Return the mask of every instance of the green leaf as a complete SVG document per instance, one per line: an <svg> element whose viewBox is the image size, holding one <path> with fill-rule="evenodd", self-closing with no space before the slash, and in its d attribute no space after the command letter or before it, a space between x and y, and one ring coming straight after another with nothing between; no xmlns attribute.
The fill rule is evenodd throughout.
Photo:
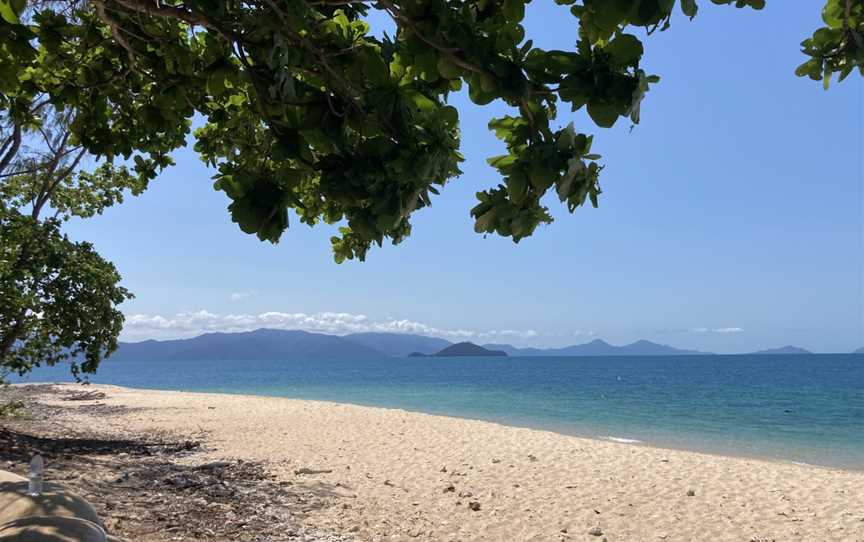
<svg viewBox="0 0 864 542"><path fill-rule="evenodd" d="M440 55L438 59L437 66L438 72L440 76L446 79L457 79L461 77L462 73L462 69L455 65L448 55Z"/></svg>
<svg viewBox="0 0 864 542"><path fill-rule="evenodd" d="M514 164L516 160L515 156L508 154L492 157L487 159L487 163L493 167L500 170L508 167Z"/></svg>
<svg viewBox="0 0 864 542"><path fill-rule="evenodd" d="M509 21L514 22L519 22L524 18L525 6L525 0L504 0L502 10Z"/></svg>
<svg viewBox="0 0 864 542"><path fill-rule="evenodd" d="M522 203L527 193L528 185L528 180L525 174L520 170L516 168L505 180L508 192L509 195L512 201L518 205Z"/></svg>
<svg viewBox="0 0 864 542"><path fill-rule="evenodd" d="M476 219L474 229L476 233L490 232L493 228L496 220L497 210L493 208L481 215Z"/></svg>
<svg viewBox="0 0 864 542"><path fill-rule="evenodd" d="M695 0L681 0L681 8L684 14L692 20L697 14L698 10L698 6Z"/></svg>
<svg viewBox="0 0 864 542"><path fill-rule="evenodd" d="M19 11L15 9L15 5L13 5L13 1L7 0L0 0L0 17L7 22L11 24L19 24L20 22L18 15ZM19 2L14 2L16 4Z"/></svg>
<svg viewBox="0 0 864 542"><path fill-rule="evenodd" d="M644 51L643 46L640 40L631 34L621 34L606 46L604 50L610 57L613 63L619 66L637 65L642 56Z"/></svg>
<svg viewBox="0 0 864 542"><path fill-rule="evenodd" d="M831 28L842 28L845 8L842 0L829 0L826 4L822 11L822 18L824 23Z"/></svg>
<svg viewBox="0 0 864 542"><path fill-rule="evenodd" d="M606 104L601 104L593 101L588 103L587 109L590 117L599 126L605 128L611 128L616 122L619 116L616 107Z"/></svg>
<svg viewBox="0 0 864 542"><path fill-rule="evenodd" d="M531 162L530 171L530 179L531 185L541 193L548 189L555 181L558 177L558 171L552 169L552 167L547 163L539 161Z"/></svg>

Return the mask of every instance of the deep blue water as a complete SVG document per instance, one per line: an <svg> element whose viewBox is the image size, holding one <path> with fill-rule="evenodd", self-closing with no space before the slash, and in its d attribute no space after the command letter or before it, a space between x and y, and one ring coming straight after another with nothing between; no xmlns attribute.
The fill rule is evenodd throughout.
<svg viewBox="0 0 864 542"><path fill-rule="evenodd" d="M864 471L864 355L772 356L710 356L538 358L412 358L405 359L308 361L104 362L92 382L143 388L238 393L323 400L388 407L494 421L591 437L631 439L651 444L727 454L781 459ZM36 370L27 381L69 380L66 367Z"/></svg>

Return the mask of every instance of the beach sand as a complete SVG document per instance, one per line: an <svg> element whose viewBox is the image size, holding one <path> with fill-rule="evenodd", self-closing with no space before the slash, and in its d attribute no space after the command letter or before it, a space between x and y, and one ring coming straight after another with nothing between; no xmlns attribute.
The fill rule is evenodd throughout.
<svg viewBox="0 0 864 542"><path fill-rule="evenodd" d="M89 386L108 395L100 402L125 408L112 415L90 416L85 410L64 413L68 421L89 430L114 433L169 432L199 435L207 452L195 461L233 459L263 461L281 480L316 484L333 504L306 516L317 529L348 535L357 540L453 540L524 541L590 540L627 541L864 541L864 474L802 465L728 457L579 438L559 434L476 421L387 409L311 401L249 396L140 390L109 386ZM295 474L302 469L333 471L316 474Z"/></svg>

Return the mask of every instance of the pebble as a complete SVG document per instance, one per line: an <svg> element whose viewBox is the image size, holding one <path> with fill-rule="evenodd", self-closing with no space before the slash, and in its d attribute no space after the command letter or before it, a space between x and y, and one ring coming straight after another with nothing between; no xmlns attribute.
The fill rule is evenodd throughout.
<svg viewBox="0 0 864 542"><path fill-rule="evenodd" d="M695 491L691 489L689 490L688 490L686 494L688 497L692 497L695 496Z"/></svg>
<svg viewBox="0 0 864 542"><path fill-rule="evenodd" d="M481 507L480 503L476 501L473 501L468 504L468 507L473 511L478 511L482 508Z"/></svg>
<svg viewBox="0 0 864 542"><path fill-rule="evenodd" d="M604 533L603 532L601 528L597 526L595 526L588 531L588 534L594 536L600 536Z"/></svg>
<svg viewBox="0 0 864 542"><path fill-rule="evenodd" d="M451 484L444 488L443 492L446 493L455 491L455 486Z"/></svg>

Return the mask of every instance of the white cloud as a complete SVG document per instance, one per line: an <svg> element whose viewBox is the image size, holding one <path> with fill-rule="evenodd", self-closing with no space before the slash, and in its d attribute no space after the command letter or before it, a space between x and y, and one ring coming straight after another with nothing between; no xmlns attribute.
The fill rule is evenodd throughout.
<svg viewBox="0 0 864 542"><path fill-rule="evenodd" d="M690 331L697 333L717 333L721 334L740 333L744 331L744 329L739 327L730 327L714 328L701 327L697 328L694 328Z"/></svg>
<svg viewBox="0 0 864 542"><path fill-rule="evenodd" d="M241 301L253 297L257 296L257 291L248 291L234 292L230 294L229 299L230 301L235 302Z"/></svg>
<svg viewBox="0 0 864 542"><path fill-rule="evenodd" d="M440 337L457 341L467 340L489 342L500 338L526 340L541 336L537 331L508 329L483 331L464 329L444 329L405 319L388 319L376 322L365 315L339 312L293 313L271 311L255 314L220 314L201 310L192 312L184 312L169 316L146 314L127 314L122 338L130 340L181 338L190 337L209 332L232 332L249 331L260 328L285 329L297 329L338 335L359 332L376 332L409 333Z"/></svg>

